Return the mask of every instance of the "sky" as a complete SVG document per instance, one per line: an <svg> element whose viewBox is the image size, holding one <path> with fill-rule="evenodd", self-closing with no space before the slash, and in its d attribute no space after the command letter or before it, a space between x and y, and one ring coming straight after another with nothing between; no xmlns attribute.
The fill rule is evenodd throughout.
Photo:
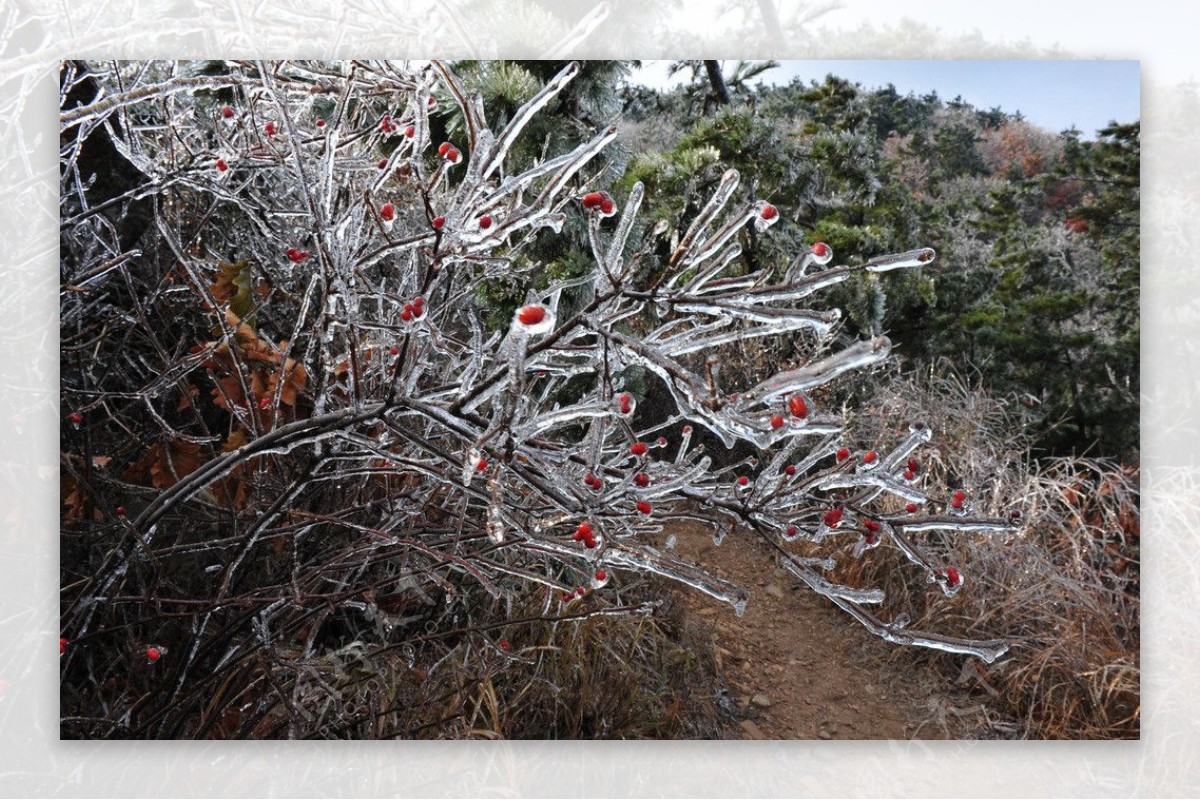
<svg viewBox="0 0 1200 800"><path fill-rule="evenodd" d="M1009 113L1019 112L1030 122L1056 132L1075 126L1088 138L1111 121L1128 122L1140 119L1140 62L1131 60L1041 60L1013 61L866 60L850 61L814 60L782 62L780 66L759 76L765 83L786 83L796 76L806 83L812 80L822 81L829 73L857 82L870 89L893 84L901 94L937 92L944 101L959 96L979 109L998 107ZM634 79L660 89L683 81L689 73L680 73L672 79L667 79L667 62L646 62ZM735 62L726 62L726 73L732 70Z"/></svg>

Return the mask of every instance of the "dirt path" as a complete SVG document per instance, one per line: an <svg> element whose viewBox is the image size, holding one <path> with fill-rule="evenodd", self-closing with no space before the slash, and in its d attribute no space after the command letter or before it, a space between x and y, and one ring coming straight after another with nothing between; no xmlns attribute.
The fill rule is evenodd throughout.
<svg viewBox="0 0 1200 800"><path fill-rule="evenodd" d="M677 530L677 555L750 590L753 595L744 615L738 618L730 607L696 591L685 593L685 606L712 630L719 671L727 684L744 739L945 739L949 733L929 713L939 700L937 680L929 675L895 675L885 661L891 646L870 634L839 610L781 569L767 546L744 530L728 536L719 547L699 528L694 531Z"/></svg>

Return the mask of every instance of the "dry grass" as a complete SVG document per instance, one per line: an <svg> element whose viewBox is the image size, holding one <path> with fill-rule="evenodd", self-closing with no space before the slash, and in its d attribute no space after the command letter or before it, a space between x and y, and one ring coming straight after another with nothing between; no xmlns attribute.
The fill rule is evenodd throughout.
<svg viewBox="0 0 1200 800"><path fill-rule="evenodd" d="M1057 459L1031 464L1022 460L1025 442L1004 432L1015 429L1004 405L958 379L930 380L890 393L886 401L875 403L875 428L882 439L912 419L924 419L935 428L934 451L924 459L934 481L968 488L981 516L1004 516L1019 508L1025 522L1017 533L995 537L951 535L930 536L925 545L964 572L966 587L953 598L943 597L894 548L883 547L842 569L838 576L850 584L880 586L887 590L889 610L910 614L912 627L979 637L1003 636L1012 642L1008 656L987 668L955 656L914 649L897 649L891 656L898 664L933 663L985 709L985 720L972 735L1048 739L1138 738L1140 717L1139 538L1140 531L1138 469L1097 460Z"/></svg>

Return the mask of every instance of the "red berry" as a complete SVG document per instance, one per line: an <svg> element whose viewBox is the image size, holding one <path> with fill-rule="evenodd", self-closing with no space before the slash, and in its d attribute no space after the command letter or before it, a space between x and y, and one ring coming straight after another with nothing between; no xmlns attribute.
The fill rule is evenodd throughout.
<svg viewBox="0 0 1200 800"><path fill-rule="evenodd" d="M82 424L83 420L83 416L78 412L73 412L68 415L68 420L74 425L78 425Z"/></svg>
<svg viewBox="0 0 1200 800"><path fill-rule="evenodd" d="M845 447L842 447L837 450L836 457L838 462L841 462L847 460L851 454L849 449Z"/></svg>
<svg viewBox="0 0 1200 800"><path fill-rule="evenodd" d="M770 424L773 429L777 429L781 428L784 424L784 420L782 415L775 414L770 420Z"/></svg>
<svg viewBox="0 0 1200 800"><path fill-rule="evenodd" d="M235 115L235 110L230 106L224 106L221 110L222 117L226 119L232 119Z"/></svg>
<svg viewBox="0 0 1200 800"><path fill-rule="evenodd" d="M597 546L597 542L595 538L591 536L587 536L589 537L585 537L585 546L589 549L595 549Z"/></svg>
<svg viewBox="0 0 1200 800"><path fill-rule="evenodd" d="M587 538L592 536L593 534L592 528L588 522L582 522L577 528L577 532L581 538Z"/></svg>
<svg viewBox="0 0 1200 800"><path fill-rule="evenodd" d="M269 121L265 123L264 130L267 136L272 136L276 134L277 130L276 124L273 121Z"/></svg>
<svg viewBox="0 0 1200 800"><path fill-rule="evenodd" d="M693 428L689 425L685 425L682 429L682 434L689 435L693 432Z"/></svg>
<svg viewBox="0 0 1200 800"><path fill-rule="evenodd" d="M391 133L394 129L390 116L385 114L381 120L380 129L386 133Z"/></svg>
<svg viewBox="0 0 1200 800"><path fill-rule="evenodd" d="M739 476L737 480L738 485L743 487L749 485L749 478L746 476Z"/></svg>
<svg viewBox="0 0 1200 800"><path fill-rule="evenodd" d="M155 662L159 660L161 656L160 650L155 647L151 646L146 649L147 659L152 662Z"/></svg>
<svg viewBox="0 0 1200 800"><path fill-rule="evenodd" d="M444 142L439 145L438 152L439 156L445 157L453 147L450 142Z"/></svg>
<svg viewBox="0 0 1200 800"><path fill-rule="evenodd" d="M379 161L377 165L378 169L383 170L387 168L388 164L388 158L384 158Z"/></svg>
<svg viewBox="0 0 1200 800"><path fill-rule="evenodd" d="M458 149L451 147L445 156L447 161L452 164L456 164L460 159L461 155Z"/></svg>
<svg viewBox="0 0 1200 800"><path fill-rule="evenodd" d="M788 402L789 410L794 417L801 418L806 418L809 414L807 403L804 397L800 395L793 395Z"/></svg>
<svg viewBox="0 0 1200 800"><path fill-rule="evenodd" d="M911 481L915 479L915 473L911 470L906 470L903 474L903 478L906 480Z"/></svg>
<svg viewBox="0 0 1200 800"><path fill-rule="evenodd" d="M510 645L507 640L502 640L499 644L500 648L505 651L510 651Z"/></svg>
<svg viewBox="0 0 1200 800"><path fill-rule="evenodd" d="M915 502L909 502L906 506L906 511L911 514L916 512L919 508Z"/></svg>
<svg viewBox="0 0 1200 800"><path fill-rule="evenodd" d="M574 594L578 597L582 597L587 593L583 587L577 587Z"/></svg>
<svg viewBox="0 0 1200 800"><path fill-rule="evenodd" d="M410 306L406 306L400 314L400 317L403 322L409 322L413 320L413 310Z"/></svg>
<svg viewBox="0 0 1200 800"><path fill-rule="evenodd" d="M390 355L395 356L399 354L399 348L396 346L390 346L389 351Z"/></svg>
<svg viewBox="0 0 1200 800"><path fill-rule="evenodd" d="M382 204L379 213L380 218L384 221L393 221L395 218L395 207L389 202Z"/></svg>
<svg viewBox="0 0 1200 800"><path fill-rule="evenodd" d="M315 125L316 123L316 127L321 128L325 127L326 123L327 122L323 119L317 119Z"/></svg>
<svg viewBox="0 0 1200 800"><path fill-rule="evenodd" d="M641 456L646 454L648 450L648 446L642 442L635 442L630 448L631 453L636 456Z"/></svg>
<svg viewBox="0 0 1200 800"><path fill-rule="evenodd" d="M546 307L539 305L529 305L518 310L517 314L517 318L520 323L524 325L536 325L542 323L546 316Z"/></svg>
<svg viewBox="0 0 1200 800"><path fill-rule="evenodd" d="M650 503L644 501L640 501L636 503L636 507L637 511L645 515L649 515L652 511L652 507Z"/></svg>
<svg viewBox="0 0 1200 800"><path fill-rule="evenodd" d="M565 592L562 599L564 603L572 601L575 597L574 592Z"/></svg>
<svg viewBox="0 0 1200 800"><path fill-rule="evenodd" d="M428 108L432 108L436 107L437 103L436 97L430 96L427 103Z"/></svg>
<svg viewBox="0 0 1200 800"><path fill-rule="evenodd" d="M114 510L118 516L126 516L126 508L123 506L117 506Z"/></svg>
<svg viewBox="0 0 1200 800"><path fill-rule="evenodd" d="M613 214L615 210L615 205L612 199L606 195L600 200L599 208L602 214L607 216Z"/></svg>
<svg viewBox="0 0 1200 800"><path fill-rule="evenodd" d="M877 460L877 455L874 450L870 450L863 454L862 460L864 464L869 464L873 463Z"/></svg>
<svg viewBox="0 0 1200 800"><path fill-rule="evenodd" d="M485 214L479 218L479 224L480 228L485 230L491 227L493 220L490 215Z"/></svg>
<svg viewBox="0 0 1200 800"><path fill-rule="evenodd" d="M966 495L964 491L955 491L952 495L951 502L951 506L956 509L962 509L965 503Z"/></svg>
<svg viewBox="0 0 1200 800"><path fill-rule="evenodd" d="M790 464L785 467L785 473L789 476L794 476L797 472L797 468L794 464Z"/></svg>
<svg viewBox="0 0 1200 800"><path fill-rule="evenodd" d="M487 470L489 464L486 458L480 457L477 461L475 465L475 469L479 472L483 472Z"/></svg>
<svg viewBox="0 0 1200 800"><path fill-rule="evenodd" d="M881 525L875 520L868 519L864 521L864 528L871 533L878 533L881 529Z"/></svg>
<svg viewBox="0 0 1200 800"><path fill-rule="evenodd" d="M607 573L603 570L598 570L595 574L595 579L599 582L603 582L607 580Z"/></svg>
<svg viewBox="0 0 1200 800"><path fill-rule="evenodd" d="M585 475L583 481L586 485L590 487L594 485L598 480L595 475L589 473Z"/></svg>
<svg viewBox="0 0 1200 800"><path fill-rule="evenodd" d="M414 138L415 134L415 126L410 125L405 128L405 136L408 138Z"/></svg>
<svg viewBox="0 0 1200 800"><path fill-rule="evenodd" d="M294 247L290 247L284 252L288 259L294 263L300 263L307 259L310 255L308 251L302 250Z"/></svg>
<svg viewBox="0 0 1200 800"><path fill-rule="evenodd" d="M603 198L602 192L589 192L581 198L582 207L589 209L599 207Z"/></svg>
<svg viewBox="0 0 1200 800"><path fill-rule="evenodd" d="M68 644L69 644L69 640L63 636L60 640L60 655L64 654Z"/></svg>
<svg viewBox="0 0 1200 800"><path fill-rule="evenodd" d="M823 242L818 242L812 246L811 251L813 254L819 257L823 257L828 254L829 248L827 244Z"/></svg>
<svg viewBox="0 0 1200 800"><path fill-rule="evenodd" d="M633 480L636 485L643 488L649 485L650 479L646 473L637 473Z"/></svg>
<svg viewBox="0 0 1200 800"><path fill-rule="evenodd" d="M795 538L799 533L799 528L795 525L789 525L786 530L786 534L785 535L789 538Z"/></svg>
<svg viewBox="0 0 1200 800"><path fill-rule="evenodd" d="M838 526L842 520L843 514L842 510L839 508L834 508L826 512L823 517L823 522L826 527L833 528Z"/></svg>
<svg viewBox="0 0 1200 800"><path fill-rule="evenodd" d="M417 309L421 309L425 305L425 301L423 297L417 295L412 302L413 306Z"/></svg>
<svg viewBox="0 0 1200 800"><path fill-rule="evenodd" d="M1009 512L1009 519L1015 522L1021 520L1022 516L1022 511L1014 509Z"/></svg>
<svg viewBox="0 0 1200 800"><path fill-rule="evenodd" d="M775 218L778 214L776 207L769 204L767 204L762 207L760 214L761 218L765 220L770 220Z"/></svg>
<svg viewBox="0 0 1200 800"><path fill-rule="evenodd" d="M916 473L920 471L920 465L918 461L914 458L910 458L907 463L908 472L909 471Z"/></svg>
<svg viewBox="0 0 1200 800"><path fill-rule="evenodd" d="M948 587L953 588L959 585L962 580L961 576L957 569L953 567L948 567L945 571L946 579Z"/></svg>
<svg viewBox="0 0 1200 800"><path fill-rule="evenodd" d="M258 404L259 410L266 409L270 405L271 401L271 396L265 396L260 399Z"/></svg>
<svg viewBox="0 0 1200 800"><path fill-rule="evenodd" d="M436 216L432 221L432 227L436 230L441 230L443 227L446 221L444 216Z"/></svg>
<svg viewBox="0 0 1200 800"><path fill-rule="evenodd" d="M219 173L223 173L227 171L229 167L226 161L222 158L218 158L215 162L215 167Z"/></svg>

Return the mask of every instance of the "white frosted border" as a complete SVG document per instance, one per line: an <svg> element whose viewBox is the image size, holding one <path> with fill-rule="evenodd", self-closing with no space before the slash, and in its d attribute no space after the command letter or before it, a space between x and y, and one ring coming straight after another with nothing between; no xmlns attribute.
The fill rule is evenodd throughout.
<svg viewBox="0 0 1200 800"><path fill-rule="evenodd" d="M52 6L18 3L0 6L0 203L5 281L0 289L0 423L8 431L0 440L0 664L0 796L324 796L339 795L694 796L1182 796L1200 791L1198 695L1200 652L1193 621L1198 615L1196 447L1199 434L1191 412L1200 396L1193 355L1179 341L1200 325L1195 226L1200 193L1181 177L1198 168L1199 92L1183 85L1193 77L1195 10L1169 2L1093 3L1065 18L1041 0L978 3L844 1L842 9L818 16L780 47L761 29L754 0L720 3L547 0L563 9L580 9L577 29L561 23L544 34L529 26L543 12L534 0L392 2L348 0L330 20L329 4L306 0L287 4L202 0L191 3L80 0ZM1130 58L1142 60L1145 128L1143 235L1143 363L1144 429L1143 731L1141 742L991 742L337 743L82 743L57 741L57 437L58 429L56 75L61 57L353 56L558 56L565 50L573 57L670 57L674 55L875 58ZM785 16L799 4L784 0Z"/></svg>

